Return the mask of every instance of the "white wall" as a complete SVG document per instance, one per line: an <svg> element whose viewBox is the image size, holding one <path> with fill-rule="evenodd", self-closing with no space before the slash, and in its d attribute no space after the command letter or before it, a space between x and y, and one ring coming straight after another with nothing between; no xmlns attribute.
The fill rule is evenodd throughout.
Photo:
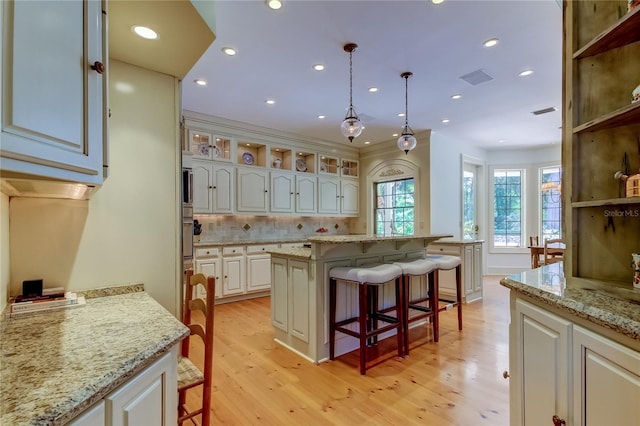
<svg viewBox="0 0 640 426"><path fill-rule="evenodd" d="M177 313L179 284L181 278L180 253L179 171L180 163L178 140L179 104L177 80L170 76L153 72L117 61L111 61L109 70L111 119L109 123L110 137L110 176L89 201L12 198L9 204L11 241L11 295L19 294L23 279L43 278L46 286L64 286L68 291L141 282L152 296L173 314Z"/></svg>
<svg viewBox="0 0 640 426"><path fill-rule="evenodd" d="M9 223L9 197L1 192L0 195L0 312L4 309L7 303L10 283L10 256L9 248L10 244Z"/></svg>
<svg viewBox="0 0 640 426"><path fill-rule="evenodd" d="M448 138L437 132L432 132L431 137L431 232L453 234L455 239L461 239L462 201L462 155L473 157L485 162L487 152L470 144ZM480 238L486 238L487 234L481 234Z"/></svg>
<svg viewBox="0 0 640 426"><path fill-rule="evenodd" d="M539 234L537 227L539 206L538 201L537 183L538 179L538 168L543 165L559 165L561 161L561 144L557 143L547 147L525 150L497 150L487 152L487 159L488 169L494 166L515 167L521 167L525 169L526 195L525 212L525 238ZM511 253L494 253L489 249L487 244L488 253L486 259L487 273L505 275L531 269L530 250L525 248ZM491 175L487 173L488 185L491 181Z"/></svg>

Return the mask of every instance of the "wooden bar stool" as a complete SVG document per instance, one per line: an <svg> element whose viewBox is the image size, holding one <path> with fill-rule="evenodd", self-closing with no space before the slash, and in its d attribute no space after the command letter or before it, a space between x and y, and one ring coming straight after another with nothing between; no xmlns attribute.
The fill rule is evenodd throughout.
<svg viewBox="0 0 640 426"><path fill-rule="evenodd" d="M437 266L436 262L429 259L422 258L404 262L395 262L395 264L401 267L403 276L403 306L404 328L403 332L404 336L404 355L409 355L409 324L424 319L430 319L433 329L433 338L434 342L438 342L439 338L438 297L439 299ZM425 277L427 281L428 285L426 294L420 293L417 298L412 299L411 286L411 276ZM411 316L411 310L419 312ZM427 301L427 305L423 304Z"/></svg>
<svg viewBox="0 0 640 426"><path fill-rule="evenodd" d="M445 255L435 255L429 254L426 258L436 263L438 271L456 269L456 301L445 306L439 308L439 311L447 310L453 307L457 307L458 321L458 329L462 331L462 293L461 258L457 256Z"/></svg>
<svg viewBox="0 0 640 426"><path fill-rule="evenodd" d="M402 271L399 266L391 264L371 264L358 267L334 267L329 271L330 279L330 360L335 359L335 335L337 331L359 339L360 374L364 376L367 368L367 344L376 340L378 335L395 329L397 334L398 356L403 357L403 315L402 302L403 298L401 280ZM336 295L337 279L358 284L358 294L359 306L358 315L336 322ZM391 281L395 281L395 307L380 312L378 305L378 291L381 285ZM345 326L358 322L358 327L356 331ZM386 311L395 311L395 317L387 315ZM378 328L378 321L386 323Z"/></svg>

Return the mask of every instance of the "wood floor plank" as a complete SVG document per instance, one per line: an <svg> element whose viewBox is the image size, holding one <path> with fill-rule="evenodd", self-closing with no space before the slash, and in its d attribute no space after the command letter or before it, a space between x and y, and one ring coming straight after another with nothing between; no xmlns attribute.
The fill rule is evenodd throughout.
<svg viewBox="0 0 640 426"><path fill-rule="evenodd" d="M352 352L316 366L274 342L270 316L270 301L268 297L216 306L215 319L213 412L214 424L237 425L478 425L508 425L508 381L501 376L508 367L508 345L509 301L508 290L499 285L499 277L484 277L484 300L463 306L463 331L458 331L456 310L440 313L440 341L434 344L430 327L424 325L410 329L410 356L403 358L395 357L395 337L379 342L379 357L371 362L366 377L359 374L357 352ZM189 399L189 404L197 404L197 396L194 392Z"/></svg>

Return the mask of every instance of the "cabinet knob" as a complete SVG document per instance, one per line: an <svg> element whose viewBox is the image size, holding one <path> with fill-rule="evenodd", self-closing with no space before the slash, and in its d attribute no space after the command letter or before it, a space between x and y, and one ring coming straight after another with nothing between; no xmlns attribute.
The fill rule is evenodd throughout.
<svg viewBox="0 0 640 426"><path fill-rule="evenodd" d="M212 189L217 189L217 186L212 186Z"/></svg>
<svg viewBox="0 0 640 426"><path fill-rule="evenodd" d="M560 418L556 415L555 414L552 418L552 419L554 426L559 426L566 425L566 421L565 420Z"/></svg>
<svg viewBox="0 0 640 426"><path fill-rule="evenodd" d="M93 65L91 65L91 69L96 71L99 74L103 74L105 70L104 67L103 63L99 61L95 61Z"/></svg>
<svg viewBox="0 0 640 426"><path fill-rule="evenodd" d="M206 254L210 254L209 250L208 252L207 250Z"/></svg>
<svg viewBox="0 0 640 426"><path fill-rule="evenodd" d="M209 186L209 189L214 189L214 186Z"/></svg>
<svg viewBox="0 0 640 426"><path fill-rule="evenodd" d="M506 379L510 377L509 372L505 370L502 375L504 379Z"/></svg>
<svg viewBox="0 0 640 426"><path fill-rule="evenodd" d="M267 193L268 192L265 188L264 192Z"/></svg>

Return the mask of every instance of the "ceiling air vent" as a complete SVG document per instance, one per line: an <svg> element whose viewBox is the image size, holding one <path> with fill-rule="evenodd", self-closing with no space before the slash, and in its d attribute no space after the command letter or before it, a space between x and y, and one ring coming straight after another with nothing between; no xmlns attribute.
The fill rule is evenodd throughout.
<svg viewBox="0 0 640 426"><path fill-rule="evenodd" d="M556 111L557 109L554 107L548 107L550 108L539 109L541 110L532 111L532 114L536 115L540 115Z"/></svg>
<svg viewBox="0 0 640 426"><path fill-rule="evenodd" d="M477 70L470 73L464 75L459 78L474 86L483 83L493 80L493 78L482 70Z"/></svg>

